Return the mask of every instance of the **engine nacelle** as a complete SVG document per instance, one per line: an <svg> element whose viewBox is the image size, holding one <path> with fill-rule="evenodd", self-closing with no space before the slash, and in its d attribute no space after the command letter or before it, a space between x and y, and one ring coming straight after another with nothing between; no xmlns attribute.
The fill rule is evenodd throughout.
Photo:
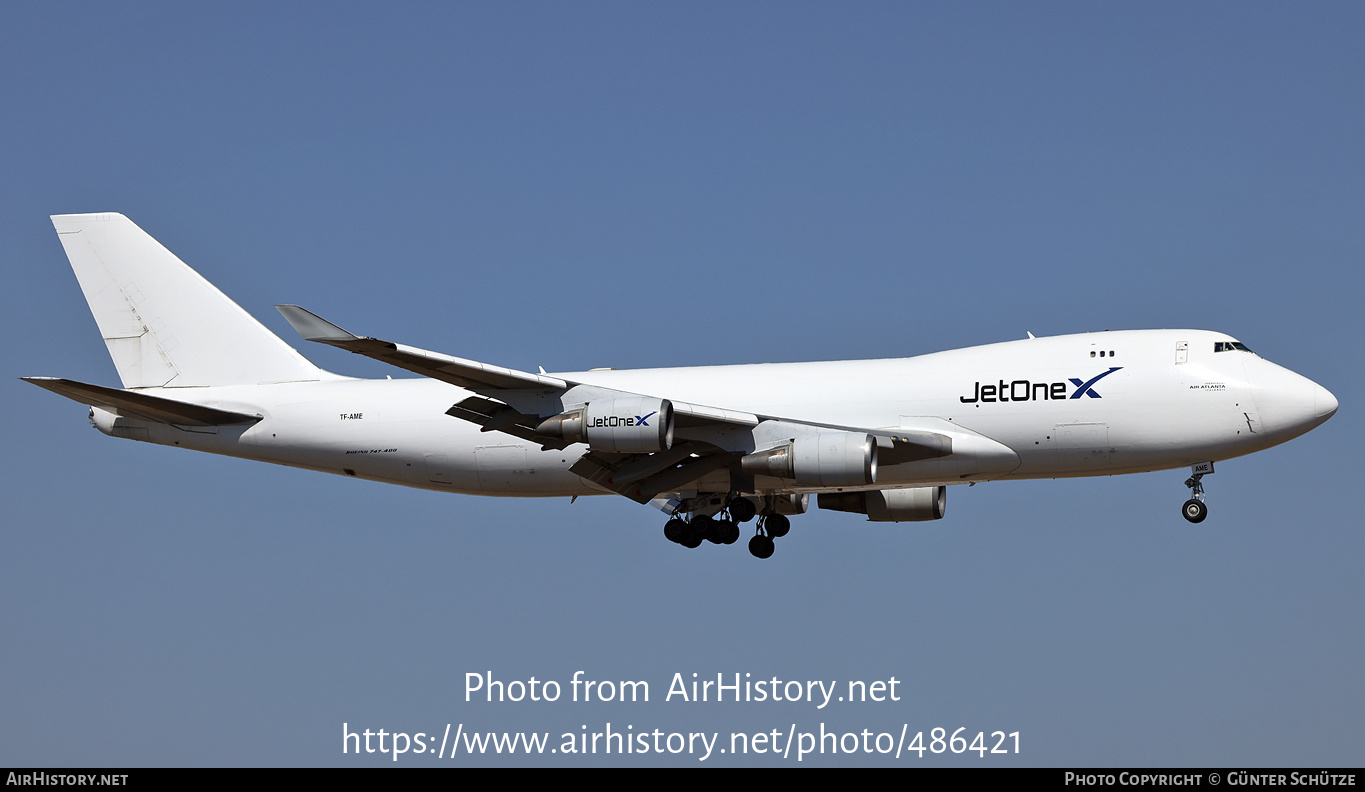
<svg viewBox="0 0 1365 792"><path fill-rule="evenodd" d="M669 449L672 445L674 429L674 411L668 400L645 397L626 398L595 400L581 408L546 419L537 426L538 433L559 437L574 443L585 443L594 450L616 453L651 453Z"/></svg>
<svg viewBox="0 0 1365 792"><path fill-rule="evenodd" d="M846 432L828 432L797 438L784 446L748 455L741 459L741 467L747 473L794 480L799 486L863 486L875 483L877 470L877 439L869 434Z"/></svg>
<svg viewBox="0 0 1365 792"><path fill-rule="evenodd" d="M823 493L818 495L818 508L866 514L870 521L885 522L924 521L942 519L946 509L946 486L883 490L861 492Z"/></svg>
<svg viewBox="0 0 1365 792"><path fill-rule="evenodd" d="M767 502L772 512L783 515L797 515L804 514L807 510L810 496L806 493L798 494L775 495L767 497Z"/></svg>

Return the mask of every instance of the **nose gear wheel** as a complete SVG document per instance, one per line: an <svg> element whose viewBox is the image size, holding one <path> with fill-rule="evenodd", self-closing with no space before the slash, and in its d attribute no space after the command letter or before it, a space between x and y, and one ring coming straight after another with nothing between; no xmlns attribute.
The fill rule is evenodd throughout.
<svg viewBox="0 0 1365 792"><path fill-rule="evenodd" d="M1201 480L1205 473L1194 473L1184 484L1191 489L1192 497L1182 505L1182 514L1187 521L1196 524L1201 522L1207 517L1208 509L1204 502L1205 492Z"/></svg>

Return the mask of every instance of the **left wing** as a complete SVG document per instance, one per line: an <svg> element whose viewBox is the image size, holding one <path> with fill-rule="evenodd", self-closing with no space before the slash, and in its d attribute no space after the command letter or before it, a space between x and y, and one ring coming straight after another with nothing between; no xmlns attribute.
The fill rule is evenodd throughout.
<svg viewBox="0 0 1365 792"><path fill-rule="evenodd" d="M544 419L597 399L635 397L643 395L571 381L546 374L523 372L373 338L357 336L296 305L277 305L277 309L304 339L326 344L379 360L480 394L484 399L466 399L447 413L480 424L487 431L501 431L528 439L547 438L550 447L560 447L552 436L518 434L516 427L535 430L534 418ZM720 425L739 427L755 427L762 419L754 414L674 401L669 401L681 427ZM507 412L509 406L521 412L519 416Z"/></svg>
<svg viewBox="0 0 1365 792"><path fill-rule="evenodd" d="M334 346L478 393L453 405L446 414L480 425L482 431L497 431L540 444L545 449L561 449L578 442L590 447L569 470L603 487L645 504L723 467L751 483L755 474L782 476L790 471L795 479L799 441L813 452L816 438L845 434L848 476L859 476L857 454L863 453L862 480L817 481L835 486L874 483L878 453L890 464L949 455L952 451L951 437L933 432L905 430L884 431L816 424L666 399L657 395L626 392L538 373L522 372L351 333L298 306L280 304L276 307L304 339Z"/></svg>
<svg viewBox="0 0 1365 792"><path fill-rule="evenodd" d="M276 305L277 309L304 339L330 345L380 360L410 371L447 382L479 393L482 389L503 390L524 390L548 393L564 389L569 384L564 380L541 374L533 374L490 365L372 338L357 336L296 305Z"/></svg>

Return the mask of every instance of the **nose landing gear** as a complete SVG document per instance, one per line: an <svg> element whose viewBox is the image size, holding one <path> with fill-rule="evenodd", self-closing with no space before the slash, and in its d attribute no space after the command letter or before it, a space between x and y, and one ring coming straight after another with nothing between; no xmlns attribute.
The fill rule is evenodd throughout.
<svg viewBox="0 0 1365 792"><path fill-rule="evenodd" d="M1192 497L1183 504L1182 513L1185 519L1191 523L1197 524L1201 522L1207 517L1208 509L1204 502L1205 492L1201 480L1203 476L1214 472L1212 462L1196 464L1192 467L1193 473L1191 477L1185 481L1185 485L1191 489Z"/></svg>

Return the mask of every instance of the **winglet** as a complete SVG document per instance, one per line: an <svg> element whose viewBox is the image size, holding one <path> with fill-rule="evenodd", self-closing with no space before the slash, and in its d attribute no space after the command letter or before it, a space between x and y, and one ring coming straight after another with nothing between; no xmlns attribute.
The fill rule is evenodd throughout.
<svg viewBox="0 0 1365 792"><path fill-rule="evenodd" d="M275 305L277 309L292 326L305 340L321 342L338 341L352 341L360 338L297 305Z"/></svg>

